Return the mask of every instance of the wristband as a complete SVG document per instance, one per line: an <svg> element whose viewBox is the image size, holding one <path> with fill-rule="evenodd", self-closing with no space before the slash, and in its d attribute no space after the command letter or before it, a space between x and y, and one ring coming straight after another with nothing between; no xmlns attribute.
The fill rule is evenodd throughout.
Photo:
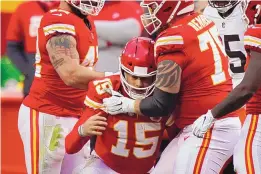
<svg viewBox="0 0 261 174"><path fill-rule="evenodd" d="M105 73L105 77L113 75L113 72L103 72Z"/></svg>
<svg viewBox="0 0 261 174"><path fill-rule="evenodd" d="M83 125L80 125L78 128L78 133L80 137L85 137L87 135L84 135L83 130Z"/></svg>

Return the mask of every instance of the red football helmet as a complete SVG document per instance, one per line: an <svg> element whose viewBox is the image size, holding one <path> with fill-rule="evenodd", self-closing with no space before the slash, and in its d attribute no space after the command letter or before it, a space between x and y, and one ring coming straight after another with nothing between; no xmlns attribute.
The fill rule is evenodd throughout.
<svg viewBox="0 0 261 174"><path fill-rule="evenodd" d="M248 19L249 25L252 26L250 25L260 24L261 22L261 1L251 0L248 4L246 11L246 15Z"/></svg>
<svg viewBox="0 0 261 174"><path fill-rule="evenodd" d="M145 8L146 13L142 15L141 16L141 20L144 27L147 32L151 35L157 31L160 27L164 26L170 22L175 18L178 16L194 11L194 0L143 0L140 4L141 7Z"/></svg>
<svg viewBox="0 0 261 174"><path fill-rule="evenodd" d="M105 1L106 0L66 0L66 2L70 4L74 7L81 11L82 14L86 15L90 14L89 15L95 16L99 14L99 13L102 9L104 5Z"/></svg>
<svg viewBox="0 0 261 174"><path fill-rule="evenodd" d="M154 41L148 38L142 37L136 37L138 38L134 38L127 43L120 57L120 62L119 60L120 68L120 74L121 82L125 91L129 96L130 97L134 99L143 98L149 96L153 91L155 87L155 83L157 68L155 63L154 54ZM125 76L125 72L133 76L145 78L148 77L155 77L153 83L147 87L140 88L132 86L132 85L128 83Z"/></svg>

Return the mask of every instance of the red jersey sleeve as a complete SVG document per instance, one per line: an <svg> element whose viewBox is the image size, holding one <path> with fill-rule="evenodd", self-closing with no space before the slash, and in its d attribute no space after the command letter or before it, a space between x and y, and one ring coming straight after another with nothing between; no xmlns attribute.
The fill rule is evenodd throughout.
<svg viewBox="0 0 261 174"><path fill-rule="evenodd" d="M52 37L61 34L69 34L73 36L74 37L76 37L76 31L74 21L71 13L70 12L59 9L53 9L55 10L50 10L42 19L39 30L40 29L41 31L42 29L47 41Z"/></svg>
<svg viewBox="0 0 261 174"><path fill-rule="evenodd" d="M118 91L120 87L120 79L119 75L114 75L116 76L111 76L109 77L96 80L89 82L88 86L88 90L86 98L84 103L85 103L86 106L96 110L97 109L102 109L103 107L103 99L106 98L110 97L112 95L108 92L112 89L116 91Z"/></svg>
<svg viewBox="0 0 261 174"><path fill-rule="evenodd" d="M65 140L65 148L67 153L69 154L73 154L79 152L85 144L89 141L90 137L81 137L78 132L78 129L80 125L81 125L92 116L96 114L95 111L89 108L86 108L86 109L79 120L78 120L73 129L66 137Z"/></svg>
<svg viewBox="0 0 261 174"><path fill-rule="evenodd" d="M248 28L247 32L245 34L244 39L244 43L246 50L250 50L255 51L261 53L261 24L255 26L254 27Z"/></svg>
<svg viewBox="0 0 261 174"><path fill-rule="evenodd" d="M8 26L6 38L9 41L22 41L23 39L23 33L25 32L21 31L23 27L21 27L22 25L22 23L20 19L20 7L18 7L18 9L13 13L9 23Z"/></svg>
<svg viewBox="0 0 261 174"><path fill-rule="evenodd" d="M157 64L162 61L165 60L172 60L178 64L182 69L184 68L187 62L185 54L185 47L184 38L181 33L177 32L175 29L169 28L171 29L168 29L159 36L156 41L155 46L155 52L156 62Z"/></svg>
<svg viewBox="0 0 261 174"><path fill-rule="evenodd" d="M101 111L102 107L103 107L102 102L103 98L105 98L110 97L110 93L107 92L108 89L113 89L118 91L120 87L120 79L119 75L114 75L116 76L111 76L109 77L96 80L89 82L87 95L85 101L86 108L80 119L78 121L71 132L66 136L65 143L66 152L70 154L76 153L81 150L83 146L87 143L90 138L91 137L80 137L78 133L78 129L80 125L81 125L91 117Z"/></svg>

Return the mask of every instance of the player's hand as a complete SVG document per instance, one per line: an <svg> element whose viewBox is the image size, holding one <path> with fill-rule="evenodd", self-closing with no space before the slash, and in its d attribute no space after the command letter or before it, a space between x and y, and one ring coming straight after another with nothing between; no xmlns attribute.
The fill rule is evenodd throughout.
<svg viewBox="0 0 261 174"><path fill-rule="evenodd" d="M135 112L134 108L135 100L125 97L117 91L112 90L109 92L113 95L111 97L103 99L104 111L109 114L114 115L120 114L123 113L133 113Z"/></svg>
<svg viewBox="0 0 261 174"><path fill-rule="evenodd" d="M105 117L101 116L101 113L97 113L99 114L94 115L87 120L85 122L82 126L82 132L83 136L87 136L102 135L102 132L106 129L107 123L107 119Z"/></svg>
<svg viewBox="0 0 261 174"><path fill-rule="evenodd" d="M201 116L196 120L195 121L192 126L193 130L192 131L194 135L200 138L202 138L204 135L209 129L213 124L215 120L215 119L212 114L210 109L207 113Z"/></svg>

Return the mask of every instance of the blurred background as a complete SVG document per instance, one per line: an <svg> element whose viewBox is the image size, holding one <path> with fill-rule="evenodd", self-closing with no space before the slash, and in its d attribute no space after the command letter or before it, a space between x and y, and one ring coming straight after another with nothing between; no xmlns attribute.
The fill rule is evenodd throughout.
<svg viewBox="0 0 261 174"><path fill-rule="evenodd" d="M50 9L55 7L56 4L45 3L50 1L31 1L22 0L18 1L1 1L1 58L0 62L1 66L1 150L1 174L21 174L25 173L25 167L23 151L23 146L18 132L17 125L18 110L22 101L24 96L28 94L34 74L34 55L36 51L36 34L42 15ZM99 71L109 71L116 72L118 69L118 58L125 43L133 37L142 36L147 36L143 29L139 16L143 13L143 9L139 5L139 1L107 1L102 11L98 16L94 18L99 40L99 59L95 68ZM196 6L196 11L201 11L207 3L207 1L200 1Z"/></svg>

